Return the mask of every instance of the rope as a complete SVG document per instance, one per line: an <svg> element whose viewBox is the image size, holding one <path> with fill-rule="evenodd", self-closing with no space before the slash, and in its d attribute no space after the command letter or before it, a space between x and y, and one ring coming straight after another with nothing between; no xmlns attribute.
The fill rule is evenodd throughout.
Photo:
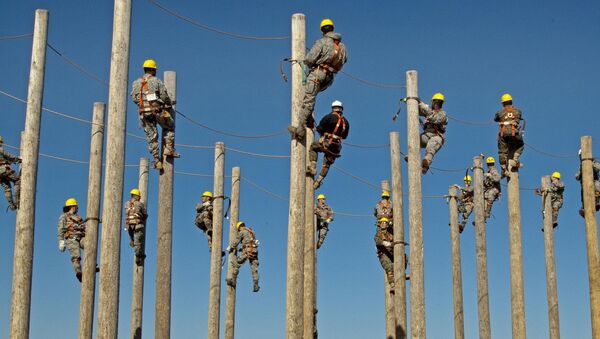
<svg viewBox="0 0 600 339"><path fill-rule="evenodd" d="M558 158L574 158L579 156L577 155L557 154L544 151L536 148L527 143L525 143L525 147L526 146L534 151L534 152L551 157Z"/></svg>
<svg viewBox="0 0 600 339"><path fill-rule="evenodd" d="M82 73L89 77L95 81L106 86L110 85L104 80L99 78L99 77L88 71L84 68L69 58L54 47L49 43L47 43L47 46L60 57L66 61L66 62L74 67Z"/></svg>
<svg viewBox="0 0 600 339"><path fill-rule="evenodd" d="M495 122L491 121L475 121L463 120L455 118L449 115L448 114L448 118L461 124L470 125L491 125L496 124Z"/></svg>
<svg viewBox="0 0 600 339"><path fill-rule="evenodd" d="M358 77L351 73L342 70L342 71L339 72L345 75L354 80L369 86L380 88L391 89L398 89L407 87L405 85L397 84L386 84L378 83L366 80Z"/></svg>
<svg viewBox="0 0 600 339"><path fill-rule="evenodd" d="M334 165L330 166L336 169L346 175L360 182L378 190L381 188L377 185L373 184L370 182L351 173L337 166Z"/></svg>
<svg viewBox="0 0 600 339"><path fill-rule="evenodd" d="M449 169L441 168L430 166L430 169L439 170L437 171L446 172L462 172L466 170L468 170L468 168L461 168Z"/></svg>
<svg viewBox="0 0 600 339"><path fill-rule="evenodd" d="M243 176L240 178L244 181L245 181L257 189L279 200L283 201L287 201L288 200L284 197L275 193L270 191L263 187L248 179L244 176Z"/></svg>
<svg viewBox="0 0 600 339"><path fill-rule="evenodd" d="M188 17L182 15L166 7L158 2L154 0L148 0L149 2L157 7L163 11L181 20L189 23L202 29L234 38L242 40L257 40L261 41L272 40L288 40L290 36L270 37L260 37L244 35L229 32L206 25Z"/></svg>
<svg viewBox="0 0 600 339"><path fill-rule="evenodd" d="M356 217L364 217L371 218L375 217L373 215L365 214L356 214L341 212L335 212L334 210L335 215L338 216Z"/></svg>
<svg viewBox="0 0 600 339"><path fill-rule="evenodd" d="M375 145L366 145L354 144L346 142L343 142L343 145L350 147L356 148L371 149L385 148L389 148L389 144Z"/></svg>
<svg viewBox="0 0 600 339"><path fill-rule="evenodd" d="M245 151L229 147L225 147L226 150L230 150L230 151L246 155L258 157L269 158L290 158L290 156L288 155L275 155L258 153Z"/></svg>
<svg viewBox="0 0 600 339"><path fill-rule="evenodd" d="M33 33L29 33L25 34L9 36L2 36L1 35L0 40L11 40L24 38L28 37L32 37L33 35Z"/></svg>

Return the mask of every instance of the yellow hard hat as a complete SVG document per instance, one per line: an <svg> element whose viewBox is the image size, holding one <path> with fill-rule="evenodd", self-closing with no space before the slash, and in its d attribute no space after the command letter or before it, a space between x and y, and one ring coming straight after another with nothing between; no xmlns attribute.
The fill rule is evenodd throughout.
<svg viewBox="0 0 600 339"><path fill-rule="evenodd" d="M556 171L552 173L552 177L557 179L561 179L561 174L558 172Z"/></svg>
<svg viewBox="0 0 600 339"><path fill-rule="evenodd" d="M508 93L506 93L501 96L501 101L502 103L506 102L511 101L513 100L512 96Z"/></svg>
<svg viewBox="0 0 600 339"><path fill-rule="evenodd" d="M213 194L209 191L205 191L202 195L202 197L208 197L212 198L213 196Z"/></svg>
<svg viewBox="0 0 600 339"><path fill-rule="evenodd" d="M388 222L391 220L387 219L389 218L383 217L379 219L379 222Z"/></svg>
<svg viewBox="0 0 600 339"><path fill-rule="evenodd" d="M470 181L468 182L472 181L472 179L470 175L466 175L463 179L465 181Z"/></svg>
<svg viewBox="0 0 600 339"><path fill-rule="evenodd" d="M445 101L445 98L443 94L441 93L435 93L432 98L432 100L438 100Z"/></svg>
<svg viewBox="0 0 600 339"><path fill-rule="evenodd" d="M150 59L146 59L143 64L143 68L157 69L157 65L155 61L156 60Z"/></svg>
<svg viewBox="0 0 600 339"><path fill-rule="evenodd" d="M71 198L67 199L65 203L65 207L79 206L78 205L77 200L74 198Z"/></svg>
<svg viewBox="0 0 600 339"><path fill-rule="evenodd" d="M139 189L137 188L133 188L130 192L131 195L134 195L141 196L141 193Z"/></svg>
<svg viewBox="0 0 600 339"><path fill-rule="evenodd" d="M324 194L320 194L317 196L317 200L322 199L326 199L325 195Z"/></svg>
<svg viewBox="0 0 600 339"><path fill-rule="evenodd" d="M383 192L382 190L381 197L383 198L387 198L385 197L389 198L390 197L390 193L389 192L384 190Z"/></svg>
<svg viewBox="0 0 600 339"><path fill-rule="evenodd" d="M494 163L495 163L495 161L494 157L490 157L492 156L488 157L487 156L486 162L487 164Z"/></svg>
<svg viewBox="0 0 600 339"><path fill-rule="evenodd" d="M238 221L236 225L236 228L239 229L240 227L240 226L244 225L245 227L245 223L242 221Z"/></svg>
<svg viewBox="0 0 600 339"><path fill-rule="evenodd" d="M320 26L321 30L324 26L334 26L334 24L332 20L328 18L326 18L321 21Z"/></svg>

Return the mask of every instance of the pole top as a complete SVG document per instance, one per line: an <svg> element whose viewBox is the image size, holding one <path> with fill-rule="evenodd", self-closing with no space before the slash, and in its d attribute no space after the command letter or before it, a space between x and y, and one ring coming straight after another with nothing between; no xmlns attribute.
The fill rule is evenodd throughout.
<svg viewBox="0 0 600 339"><path fill-rule="evenodd" d="M450 185L452 186L449 186L449 196L453 198L456 198L457 196L457 189L454 185Z"/></svg>

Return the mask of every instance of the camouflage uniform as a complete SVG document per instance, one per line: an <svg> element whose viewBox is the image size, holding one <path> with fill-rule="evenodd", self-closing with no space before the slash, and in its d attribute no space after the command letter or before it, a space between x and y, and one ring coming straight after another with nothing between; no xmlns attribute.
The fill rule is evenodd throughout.
<svg viewBox="0 0 600 339"><path fill-rule="evenodd" d="M492 207L494 203L499 197L501 192L501 188L500 184L501 178L500 174L495 166L491 164L488 169L484 176L484 180L483 184L484 188L485 214L486 219L490 218L491 214Z"/></svg>
<svg viewBox="0 0 600 339"><path fill-rule="evenodd" d="M459 231L462 233L466 224L467 220L471 214L473 210L474 206L474 190L471 185L467 185L464 187L460 187L461 193L459 197L458 211L461 212L462 219L459 225Z"/></svg>
<svg viewBox="0 0 600 339"><path fill-rule="evenodd" d="M382 198L382 200L377 203L374 209L374 215L376 218L378 220L384 217L390 220L390 224L392 223L393 217L393 209L392 202L388 199ZM375 223L378 224L378 222Z"/></svg>
<svg viewBox="0 0 600 339"><path fill-rule="evenodd" d="M563 182L559 179L552 177L551 180L551 184L549 188L549 195L551 199L552 213L553 227L556 227L558 224L557 220L559 211L563 204L564 199L563 197L565 186Z"/></svg>
<svg viewBox="0 0 600 339"><path fill-rule="evenodd" d="M519 109L511 105L507 105L500 110L496 112L494 121L499 122L500 126L498 137L498 153L500 165L504 174L508 168L508 160L513 160L518 163L523 152L524 146L523 135L519 128L520 121L522 120L522 114Z"/></svg>
<svg viewBox="0 0 600 339"><path fill-rule="evenodd" d="M58 222L58 238L59 244L63 239L70 254L73 267L79 280L81 277L81 260L80 249L84 249L84 242L81 241L85 236L85 222L78 214L67 211L61 215Z"/></svg>
<svg viewBox="0 0 600 339"><path fill-rule="evenodd" d="M596 211L600 210L600 162L593 158L592 162L593 176L595 192L596 202ZM577 181L582 181L581 172L582 172L580 163L580 167L575 177ZM580 210L580 214L584 217L583 210L583 189L581 189L581 197L582 207Z"/></svg>
<svg viewBox="0 0 600 339"><path fill-rule="evenodd" d="M420 147L425 149L425 155L423 161L427 161L430 165L434 156L444 144L444 134L446 130L446 126L448 122L447 114L443 109L435 110L430 108L430 106L422 102L419 102L419 115L426 118L423 124L423 132L420 137Z"/></svg>
<svg viewBox="0 0 600 339"><path fill-rule="evenodd" d="M130 247L134 247L135 259L136 263L140 265L145 257L145 230L147 215L146 208L142 202L134 198L133 198L126 202L125 206L127 230L130 238Z"/></svg>
<svg viewBox="0 0 600 339"><path fill-rule="evenodd" d="M241 247L240 252L232 262L231 280L228 279L227 283L231 286L235 286L240 267L244 263L248 260L251 268L254 285L254 291L258 293L259 285L259 275L258 268L259 264L258 255L258 242L256 239L254 231L250 227L243 226L238 229L237 236L229 245L230 253L237 249L237 247L241 242Z"/></svg>
<svg viewBox="0 0 600 339"><path fill-rule="evenodd" d="M175 112L171 107L171 100L162 81L157 77L147 73L133 82L133 87L130 95L138 107L139 116L141 124L147 136L148 148L156 161L160 160L158 138L157 123L161 126L165 143L163 146L163 152L167 155L175 153L174 142L175 135L174 131L175 127L173 116Z"/></svg>
<svg viewBox="0 0 600 339"><path fill-rule="evenodd" d="M374 239L377 250L377 255L382 266L386 274L388 282L392 291L395 287L394 280L394 270L393 265L394 261L393 248L394 244L393 229L391 223L384 222L380 222L376 233Z"/></svg>
<svg viewBox="0 0 600 339"><path fill-rule="evenodd" d="M306 78L305 91L299 117L300 126L296 128L302 133L299 129L308 126L312 128L314 122L312 116L314 109L317 94L328 88L333 82L336 73L341 70L347 59L347 52L345 46L341 41L341 34L336 32L327 32L321 39L317 40L304 60L304 64L310 69Z"/></svg>
<svg viewBox="0 0 600 339"><path fill-rule="evenodd" d="M0 186L4 189L4 194L11 209L14 210L19 207L20 195L20 177L11 167L11 163L20 163L22 159L9 153L4 150L0 142ZM13 183L14 189L14 201L13 198L13 194L11 190L11 182Z"/></svg>
<svg viewBox="0 0 600 339"><path fill-rule="evenodd" d="M314 208L314 214L316 215L317 223L318 240L316 246L318 250L322 245L328 232L328 228L329 224L333 221L334 217L334 213L331 207L326 204L324 200L322 202L320 201L316 204Z"/></svg>
<svg viewBox="0 0 600 339"><path fill-rule="evenodd" d="M202 230L206 234L208 243L209 251L211 250L212 246L212 229L213 209L212 200L208 200L197 204L196 209L195 225Z"/></svg>

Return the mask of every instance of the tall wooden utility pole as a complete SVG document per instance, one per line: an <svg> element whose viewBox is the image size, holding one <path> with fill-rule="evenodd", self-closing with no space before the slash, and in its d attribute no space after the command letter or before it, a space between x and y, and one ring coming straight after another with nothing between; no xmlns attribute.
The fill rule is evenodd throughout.
<svg viewBox="0 0 600 339"><path fill-rule="evenodd" d="M402 174L400 144L400 137L399 132L390 132L390 139L391 168L392 178L392 205L394 213L393 216L394 240L394 276L395 284L394 305L396 329L396 338L401 339L406 338L407 334L406 290L405 253L405 246L403 206L403 193Z"/></svg>
<svg viewBox="0 0 600 339"><path fill-rule="evenodd" d="M479 328L479 335L480 339L491 339L488 287L487 256L486 234L484 189L483 184L484 179L483 168L483 155L473 157L474 189L474 217L476 241L477 282L478 306Z"/></svg>
<svg viewBox="0 0 600 339"><path fill-rule="evenodd" d="M304 230L304 298L303 303L304 325L304 339L313 339L316 331L316 268L315 270L316 262L315 226L314 203L315 199L314 178L310 175L306 175L305 225ZM309 150L314 138L313 130L306 128L306 163L309 164Z"/></svg>
<svg viewBox="0 0 600 339"><path fill-rule="evenodd" d="M99 278L99 286L97 339L112 339L118 336L120 257L120 248L123 202L123 191L126 123L129 55L131 13L131 0L115 0L109 90L108 111L106 159L105 177L103 199L103 226L101 242L101 254L102 272Z"/></svg>
<svg viewBox="0 0 600 339"><path fill-rule="evenodd" d="M240 189L240 182L241 178L240 171L240 167L232 167L232 174L231 203L230 217L229 242L230 242L237 237L237 223L239 219ZM226 294L225 332L225 339L234 339L235 327L235 313L236 291L235 287L227 285ZM230 278L232 277L231 269L233 262L236 258L234 255L229 255L227 269L227 277Z"/></svg>
<svg viewBox="0 0 600 339"><path fill-rule="evenodd" d="M171 302L172 258L172 231L173 209L174 173L174 158L170 157L163 157L163 168L160 174L159 181L157 239L156 297L155 308L155 336L158 338L170 338ZM176 72L167 70L164 74L164 83L171 100L176 101ZM165 134L163 130L163 146ZM175 119L176 113L171 117Z"/></svg>
<svg viewBox="0 0 600 339"><path fill-rule="evenodd" d="M511 304L512 308L512 332L513 338L526 338L525 316L524 293L523 271L522 258L521 223L519 181L519 174L518 169L509 171L508 186L509 227L510 257ZM514 169L514 161L509 159L509 167Z"/></svg>
<svg viewBox="0 0 600 339"><path fill-rule="evenodd" d="M585 219L586 237L586 242L588 261L590 300L592 328L592 338L600 338L600 259L598 245L598 235L595 205L595 193L593 171L592 136L583 136L581 139L581 157L583 201Z"/></svg>
<svg viewBox="0 0 600 339"><path fill-rule="evenodd" d="M79 339L92 339L96 280L96 269L97 257L99 216L101 196L102 159L103 155L104 124L105 104L101 102L95 102L93 108L93 113L91 133L87 201L86 217L90 218L86 224L86 229L85 246L83 260L83 270L80 297Z"/></svg>
<svg viewBox="0 0 600 339"><path fill-rule="evenodd" d="M214 175L213 226L211 256L210 274L208 324L208 339L219 339L220 317L221 272L222 248L224 187L224 169L225 147L223 142L218 142L215 144Z"/></svg>
<svg viewBox="0 0 600 339"><path fill-rule="evenodd" d="M384 290L385 311L386 325L386 339L400 339L396 337L396 318L394 306L394 296L391 290L390 285L388 281L386 271L383 272ZM390 184L388 180L381 180L381 190L383 191L390 192ZM395 195L393 198L396 199ZM405 284L405 282L402 283Z"/></svg>
<svg viewBox="0 0 600 339"><path fill-rule="evenodd" d="M549 328L549 339L560 339L559 318L557 287L557 281L555 263L555 256L553 232L552 201L549 191L551 184L551 180L549 176L543 176L541 180L543 213L543 226L545 249L546 271L548 308Z"/></svg>
<svg viewBox="0 0 600 339"><path fill-rule="evenodd" d="M460 238L460 234L458 224L457 193L457 188L454 186L449 186L449 205L450 227L451 242L452 262L453 288L454 316L454 327L455 339L464 339L464 321L463 302L462 279L461 261Z"/></svg>
<svg viewBox="0 0 600 339"><path fill-rule="evenodd" d="M409 211L409 236L411 245L410 248L410 262L411 276L410 301L411 337L414 339L424 339L426 336L424 286L424 250L422 224L422 196L420 142L418 106L417 100L410 98L407 102L408 155ZM406 73L407 97L412 98L418 97L418 88L417 71L411 70Z"/></svg>
<svg viewBox="0 0 600 339"><path fill-rule="evenodd" d="M144 279L145 261L139 266L134 260L133 267L132 300L131 315L131 330L130 337L134 339L142 339L143 303ZM149 171L148 158L142 157L139 164L139 177L138 188L140 191L141 197L141 201L147 209L148 205L148 181ZM145 225L146 228L143 234L144 254L145 252L147 225Z"/></svg>
<svg viewBox="0 0 600 339"><path fill-rule="evenodd" d="M305 208L306 190L306 143L292 139L291 146L289 219L288 224L287 278L286 283L286 339L298 339L303 338L303 316L304 248ZM302 79L303 73L301 62L293 62L292 67L292 81L291 122L294 127L300 125L299 113L302 105L303 91ZM300 61L304 59L305 51L305 14L297 13L292 15L291 35L292 39L292 59Z"/></svg>
<svg viewBox="0 0 600 339"><path fill-rule="evenodd" d="M22 150L20 206L16 217L16 221L13 268L10 337L14 339L25 339L29 337L30 310L33 261L36 193L39 147L41 114L44 86L45 62L49 14L47 10L39 9L35 11L35 18L28 90L28 97L24 133L22 137Z"/></svg>

